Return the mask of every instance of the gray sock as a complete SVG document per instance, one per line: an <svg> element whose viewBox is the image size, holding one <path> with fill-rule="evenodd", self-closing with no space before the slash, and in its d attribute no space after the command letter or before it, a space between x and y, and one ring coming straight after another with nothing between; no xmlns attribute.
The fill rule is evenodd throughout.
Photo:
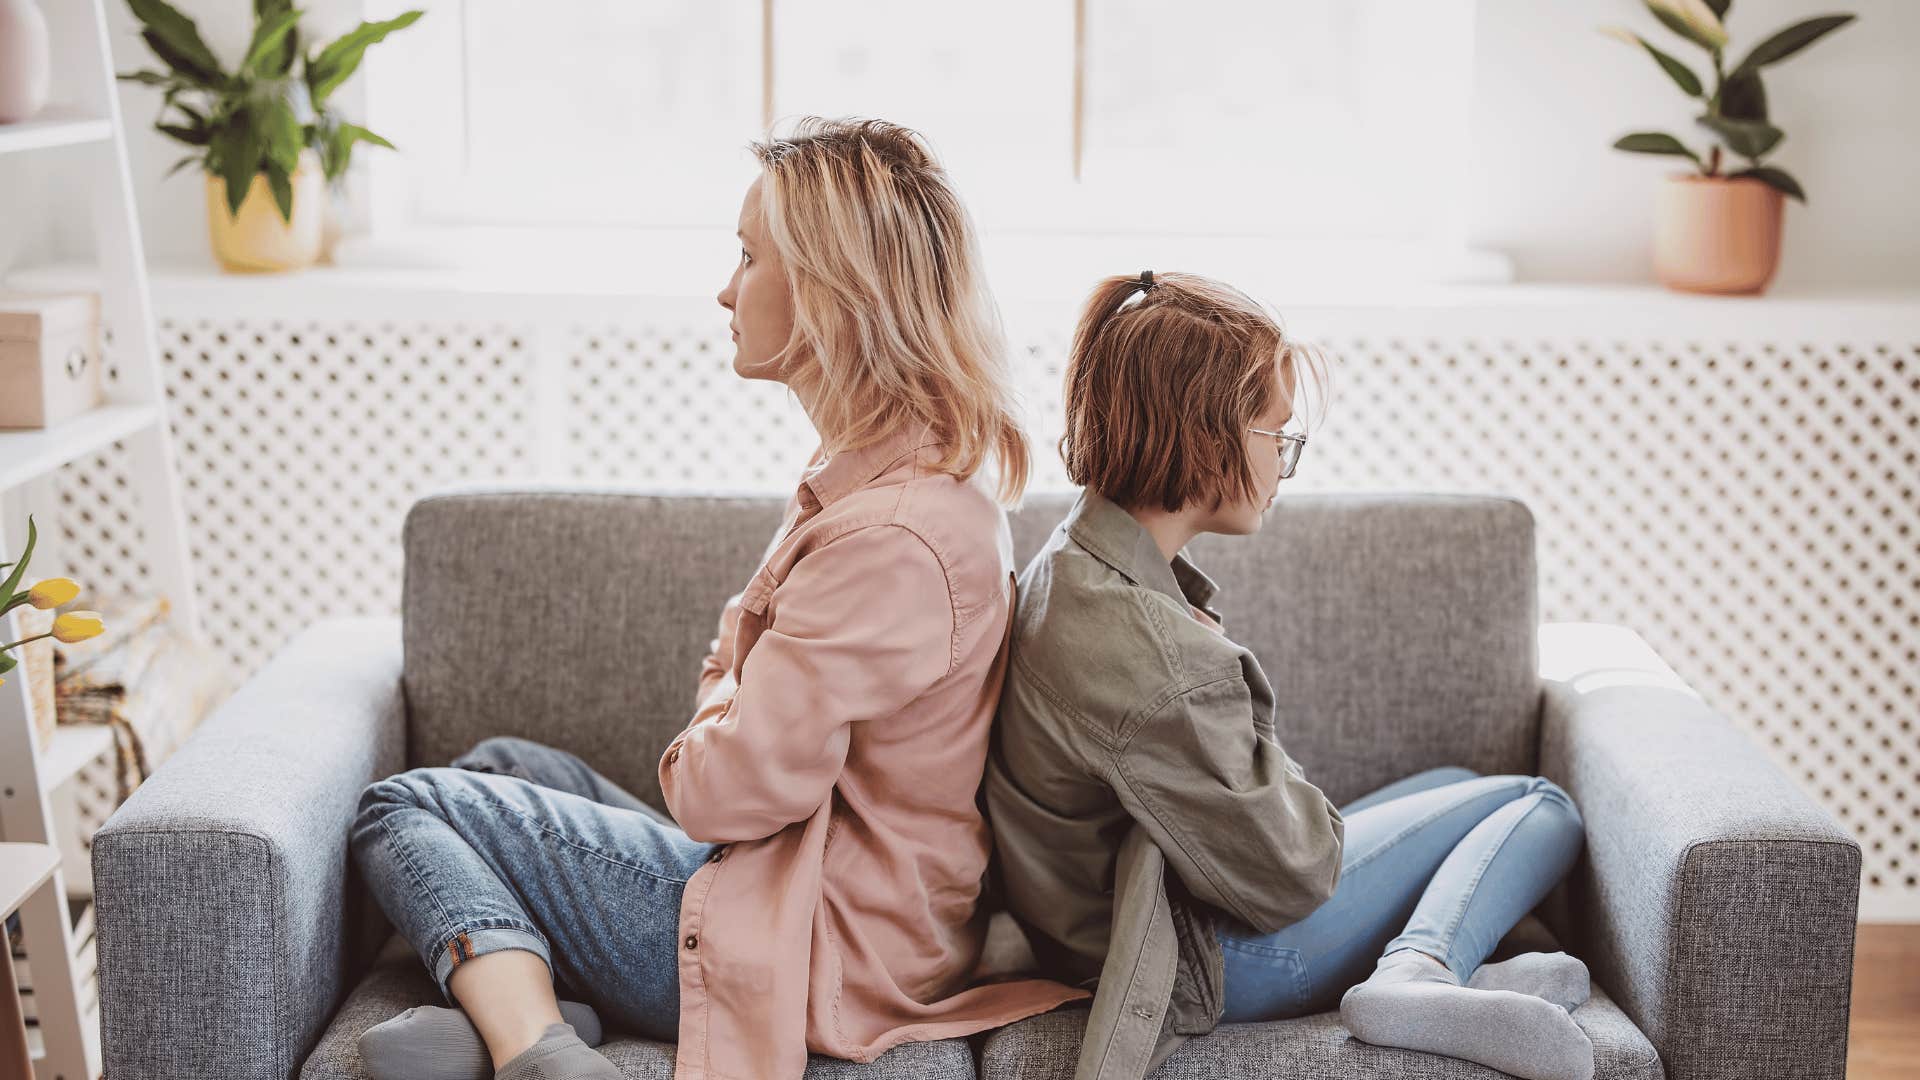
<svg viewBox="0 0 1920 1080"><path fill-rule="evenodd" d="M606 1058L580 1040L569 1025L551 1023L535 1043L503 1064L495 1074L495 1080L625 1080L623 1073Z"/></svg>
<svg viewBox="0 0 1920 1080"><path fill-rule="evenodd" d="M1398 950L1380 958L1371 977L1346 991L1340 1006L1342 1021L1353 1036L1365 1042L1462 1058L1530 1080L1591 1080L1594 1069L1592 1043L1564 1009L1539 997L1502 990L1479 990L1461 986L1448 967L1414 950Z"/></svg>
<svg viewBox="0 0 1920 1080"><path fill-rule="evenodd" d="M1588 969L1582 961L1562 951L1521 953L1499 963L1483 964L1475 970L1466 985L1470 988L1484 990L1507 990L1542 998L1570 1011L1585 1003L1590 995L1590 981Z"/></svg>
<svg viewBox="0 0 1920 1080"><path fill-rule="evenodd" d="M358 1042L364 1069L373 1080L491 1080L494 1071L486 1044L463 1009L434 1006L415 1006L365 1031ZM581 1002L559 1001L559 1010L564 1020L587 1046L598 1046L602 1036L601 1022L592 1008Z"/></svg>

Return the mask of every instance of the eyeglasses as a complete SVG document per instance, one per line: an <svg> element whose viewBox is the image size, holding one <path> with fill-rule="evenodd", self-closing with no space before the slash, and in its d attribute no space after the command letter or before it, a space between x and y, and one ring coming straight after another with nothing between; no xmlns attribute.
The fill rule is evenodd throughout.
<svg viewBox="0 0 1920 1080"><path fill-rule="evenodd" d="M1250 426L1248 430L1257 433L1271 436L1276 440L1281 462L1280 478L1285 479L1292 476L1303 451L1307 436L1303 434L1275 431Z"/></svg>

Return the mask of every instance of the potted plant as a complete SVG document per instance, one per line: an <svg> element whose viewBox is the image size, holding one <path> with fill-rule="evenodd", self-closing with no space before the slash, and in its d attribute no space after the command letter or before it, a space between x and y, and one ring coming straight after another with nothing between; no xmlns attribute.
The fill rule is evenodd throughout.
<svg viewBox="0 0 1920 1080"><path fill-rule="evenodd" d="M1622 27L1604 27L1601 31L1644 50L1686 96L1704 101L1704 110L1694 119L1714 137L1704 159L1672 134L1648 131L1626 134L1612 145L1621 151L1689 157L1699 171L1668 173L1656 199L1654 255L1656 278L1672 289L1712 293L1759 293L1765 289L1778 267L1784 196L1806 202L1805 192L1789 173L1761 161L1783 141L1784 133L1770 122L1761 69L1787 58L1856 17L1851 14L1826 15L1798 22L1766 38L1729 70L1722 57L1729 39L1724 24L1732 0L1644 0L1646 7L1663 26L1708 53L1712 68L1711 91L1691 67ZM1722 147L1747 160L1746 166L1724 174Z"/></svg>
<svg viewBox="0 0 1920 1080"><path fill-rule="evenodd" d="M195 149L169 169L168 176L197 161L204 171L211 243L216 257L229 272L276 271L310 266L321 256L325 238L326 188L343 177L355 143L365 141L392 148L392 143L361 127L343 121L325 103L333 91L357 70L367 48L422 16L418 9L381 22L365 22L312 55L304 49L292 0L254 0L255 26L243 61L232 71L226 70L200 37L196 23L163 0L127 0L143 28L141 37L168 69L121 73L119 79L164 88L158 130Z"/></svg>

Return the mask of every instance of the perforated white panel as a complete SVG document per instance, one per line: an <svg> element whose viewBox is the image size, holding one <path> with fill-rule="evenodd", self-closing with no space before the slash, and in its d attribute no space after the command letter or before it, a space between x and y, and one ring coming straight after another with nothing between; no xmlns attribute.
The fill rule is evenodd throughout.
<svg viewBox="0 0 1920 1080"><path fill-rule="evenodd" d="M1542 618L1618 622L1637 629L1707 699L1747 729L1866 845L1864 915L1920 917L1919 733L1920 503L1913 490L1920 433L1920 339L1852 340L1843 332L1757 345L1688 334L1629 340L1600 335L1515 336L1492 314L1482 327L1395 336L1358 314L1313 328L1334 362L1332 410L1284 493L1337 489L1481 491L1521 497L1537 517ZM244 672L257 668L300 626L329 615L397 611L401 521L412 500L448 483L556 480L625 486L786 491L814 443L810 426L782 387L736 379L724 327L704 301L642 307L610 301L560 318L513 310L505 323L465 316L396 324L349 317L210 319L163 310L164 365L203 611L212 636ZM116 450L62 473L63 531L87 585L137 583L140 537L126 535L128 491ZM1037 489L1066 486L1057 455L1060 368L1071 309L1012 321L1013 363L1033 424Z"/></svg>

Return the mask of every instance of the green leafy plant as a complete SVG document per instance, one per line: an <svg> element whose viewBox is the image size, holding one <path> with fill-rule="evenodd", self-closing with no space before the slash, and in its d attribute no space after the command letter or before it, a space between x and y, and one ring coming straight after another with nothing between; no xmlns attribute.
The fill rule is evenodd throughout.
<svg viewBox="0 0 1920 1080"><path fill-rule="evenodd" d="M1718 137L1704 160L1675 136L1662 132L1635 132L1619 138L1612 146L1623 151L1688 157L1705 176L1720 177L1722 145L1747 160L1749 165L1726 176L1756 178L1805 204L1807 198L1800 184L1784 170L1761 162L1785 138L1782 130L1769 122L1767 97L1762 80L1762 69L1795 54L1823 36L1856 18L1853 14L1826 15L1798 22L1766 38L1728 71L1722 56L1729 39L1724 23L1732 0L1644 0L1645 6L1664 27L1710 54L1713 79L1711 92L1690 67L1624 27L1604 27L1601 32L1644 49L1685 95L1705 102L1705 110L1694 119Z"/></svg>
<svg viewBox="0 0 1920 1080"><path fill-rule="evenodd" d="M198 161L205 173L224 178L229 213L236 216L256 173L264 173L281 217L290 223L293 206L292 176L303 148L314 147L328 183L340 181L349 165L355 144L365 142L392 149L393 144L365 128L345 121L328 104L330 95L356 71L367 49L425 14L415 9L389 20L364 23L310 55L304 47L299 22L304 12L292 7L292 0L254 0L255 26L245 57L233 71L226 70L203 41L194 22L163 0L127 0L130 10L143 27L141 36L166 69L119 73L118 79L163 88L161 113L156 129L196 150L172 165L166 176Z"/></svg>

